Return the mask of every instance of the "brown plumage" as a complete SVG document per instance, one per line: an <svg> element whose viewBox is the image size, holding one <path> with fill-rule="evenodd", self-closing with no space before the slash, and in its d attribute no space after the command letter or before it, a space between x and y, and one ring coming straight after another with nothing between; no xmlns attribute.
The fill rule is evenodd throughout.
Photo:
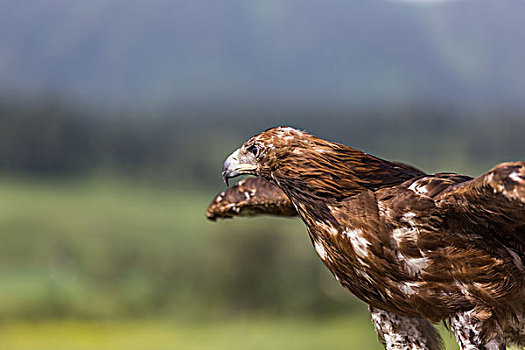
<svg viewBox="0 0 525 350"><path fill-rule="evenodd" d="M448 319L462 348L502 349L507 342L525 345L525 167L525 162L503 163L473 180L467 176L447 173L428 175L406 165L386 161L340 144L323 140L286 126L268 130L250 139L224 162L223 173L225 179L246 173L262 177L280 188L288 197L306 225L314 247L323 261L342 285L371 306L375 322L385 314L390 315L389 324L398 325L399 317L411 327L390 326L391 335L380 332L387 347L410 346L418 348L415 337L418 322L423 319L435 322ZM407 343L396 343L393 335L406 332Z"/></svg>
<svg viewBox="0 0 525 350"><path fill-rule="evenodd" d="M214 221L218 218L231 218L235 216L252 216L266 214L266 215L287 216L296 216L297 212L288 198L278 187L261 178L250 178L238 182L235 185L220 193L212 200L206 212L206 217L210 220Z"/></svg>

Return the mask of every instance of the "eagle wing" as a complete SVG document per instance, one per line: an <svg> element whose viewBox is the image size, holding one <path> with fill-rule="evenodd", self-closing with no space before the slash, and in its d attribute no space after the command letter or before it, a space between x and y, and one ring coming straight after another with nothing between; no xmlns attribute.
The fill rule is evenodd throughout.
<svg viewBox="0 0 525 350"><path fill-rule="evenodd" d="M214 221L218 218L231 218L235 216L252 216L266 214L266 215L287 216L296 216L297 212L288 198L277 186L273 185L263 178L249 178L236 183L235 185L220 193L213 199L206 212L207 219Z"/></svg>
<svg viewBox="0 0 525 350"><path fill-rule="evenodd" d="M333 211L337 221L353 235L350 239L351 247L338 247L339 251L352 248L357 258L361 254L366 263L362 269L370 276L379 292L390 289L390 302L395 303L397 308L408 313L412 307L429 319L440 320L452 311L468 309L480 301L487 305L506 303L515 306L523 302L523 280L518 276L523 276L525 217L525 162L500 164L485 174L473 179L467 176L449 173L443 173L415 178L397 186L381 189L375 193L362 193L348 200L338 213ZM406 286L412 298L407 306L402 304L406 298L397 298L397 292L405 293ZM365 278L356 294L368 287ZM389 310L388 305L374 304L370 305ZM382 301L380 297L375 297L374 302Z"/></svg>
<svg viewBox="0 0 525 350"><path fill-rule="evenodd" d="M525 162L510 162L497 165L488 172L471 180L453 185L434 197L437 205L443 209L449 226L458 229L462 228L474 231L478 234L490 235L506 245L525 253Z"/></svg>

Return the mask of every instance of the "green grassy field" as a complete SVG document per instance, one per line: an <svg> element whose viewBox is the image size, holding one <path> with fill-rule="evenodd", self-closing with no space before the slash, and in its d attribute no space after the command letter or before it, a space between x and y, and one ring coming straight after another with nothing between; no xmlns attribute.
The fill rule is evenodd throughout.
<svg viewBox="0 0 525 350"><path fill-rule="evenodd" d="M367 317L354 317L347 319L317 320L249 319L216 323L189 324L157 321L127 322L82 322L67 321L39 323L8 323L0 327L0 345L1 349L20 350L86 350L90 349L111 350L153 350L174 349L195 350L222 349L239 350L250 349L259 350L273 349L300 350L311 349L381 349ZM444 334L446 349L457 349L452 337L448 334Z"/></svg>
<svg viewBox="0 0 525 350"><path fill-rule="evenodd" d="M209 193L189 188L159 186L136 182L115 181L110 179L77 181L34 181L23 179L4 178L0 180L0 301L0 317L47 317L100 318L145 317L154 316L192 318L241 311L277 312L288 311L308 314L313 307L319 310L338 310L345 302L332 302L323 290L332 290L337 285L315 255L300 223L296 220L261 218L210 223L205 219L204 212L215 191Z"/></svg>

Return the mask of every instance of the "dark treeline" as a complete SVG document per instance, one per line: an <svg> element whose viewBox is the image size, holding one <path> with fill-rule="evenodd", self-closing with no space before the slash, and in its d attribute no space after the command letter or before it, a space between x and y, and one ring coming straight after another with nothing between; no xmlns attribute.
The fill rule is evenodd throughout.
<svg viewBox="0 0 525 350"><path fill-rule="evenodd" d="M222 158L249 136L274 125L290 125L304 129L322 137L338 141L380 156L415 163L431 172L445 165L477 171L496 162L513 159L523 159L525 124L525 113L505 110L474 112L432 105L402 106L363 109L353 108L337 108L268 106L255 104L192 106L175 107L168 111L126 113L105 115L58 103L35 101L1 101L0 106L0 164L4 171L37 175L73 175L98 169L110 169L128 176L147 176L156 180L175 181L185 178L215 186L220 180L217 175Z"/></svg>

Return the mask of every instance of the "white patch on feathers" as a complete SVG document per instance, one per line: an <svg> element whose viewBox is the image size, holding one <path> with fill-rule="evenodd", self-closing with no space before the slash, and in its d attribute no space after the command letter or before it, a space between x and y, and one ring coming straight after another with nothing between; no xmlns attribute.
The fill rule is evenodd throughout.
<svg viewBox="0 0 525 350"><path fill-rule="evenodd" d="M424 257L417 258L413 257L409 257L403 254L398 248L408 241L417 242L418 236L418 231L413 227L402 227L392 230L392 237L395 245L397 245L398 249L396 254L399 261L403 262L406 270L409 273L413 276L420 274L422 269L424 269L428 264L428 258ZM413 223L413 218L416 214L409 212L403 216L403 221L408 221Z"/></svg>
<svg viewBox="0 0 525 350"><path fill-rule="evenodd" d="M415 242L417 239L417 232L418 231L413 228L409 228L404 227L400 228L397 228L392 231L392 236L398 245L400 245L403 241L410 240Z"/></svg>
<svg viewBox="0 0 525 350"><path fill-rule="evenodd" d="M314 244L315 249L318 254L322 260L325 260L327 257L327 253L325 249L323 244L320 241L316 240Z"/></svg>
<svg viewBox="0 0 525 350"><path fill-rule="evenodd" d="M415 223L413 219L416 215L414 212L406 212L401 219L401 221L406 222L413 226L415 226Z"/></svg>
<svg viewBox="0 0 525 350"><path fill-rule="evenodd" d="M416 293L416 292L414 289L414 287L418 287L418 285L417 283L409 282L403 282L399 284L398 287L401 292L407 296L410 296Z"/></svg>
<svg viewBox="0 0 525 350"><path fill-rule="evenodd" d="M428 266L428 258L423 257L421 258L413 258L407 257L398 251L396 255L397 255L398 260L404 263L405 269L405 270L413 276L415 276L419 275L424 268Z"/></svg>
<svg viewBox="0 0 525 350"><path fill-rule="evenodd" d="M338 234L338 229L324 222L320 221L316 221L316 224L324 230L332 235L334 235Z"/></svg>
<svg viewBox="0 0 525 350"><path fill-rule="evenodd" d="M515 171L508 175L508 178L512 180L517 182L521 182L525 180L521 178L517 171Z"/></svg>
<svg viewBox="0 0 525 350"><path fill-rule="evenodd" d="M518 171L514 171L506 177L516 183L512 191L508 191L502 183L497 183L493 190L495 194L499 192L509 199L524 202L523 195L520 193L520 188L525 185L525 181L522 177ZM486 181L490 182L492 179L491 174L489 175L490 179Z"/></svg>
<svg viewBox="0 0 525 350"><path fill-rule="evenodd" d="M404 259L406 266L410 273L417 275L421 272L421 270L428 266L428 259L423 257L421 258L410 258Z"/></svg>
<svg viewBox="0 0 525 350"><path fill-rule="evenodd" d="M426 194L428 191L425 185L420 185L418 180L414 182L407 188L418 194Z"/></svg>
<svg viewBox="0 0 525 350"><path fill-rule="evenodd" d="M348 229L342 232L348 238L349 238L354 250L359 256L364 257L368 257L368 247L370 243L363 235L363 231L359 229Z"/></svg>

